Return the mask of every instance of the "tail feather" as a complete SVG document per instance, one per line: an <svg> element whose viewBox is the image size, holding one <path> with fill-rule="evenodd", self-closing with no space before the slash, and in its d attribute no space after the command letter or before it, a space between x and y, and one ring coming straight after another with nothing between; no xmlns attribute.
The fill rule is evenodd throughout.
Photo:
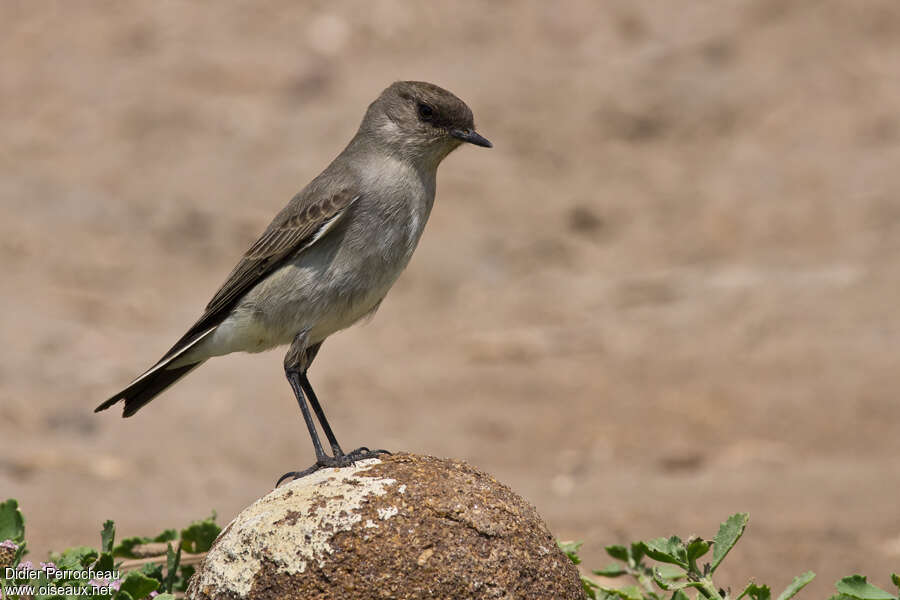
<svg viewBox="0 0 900 600"><path fill-rule="evenodd" d="M124 400L123 417L130 417L159 394L205 361L198 362L172 368L161 368L141 377L126 388L97 407L94 412L99 412L107 409L119 402Z"/></svg>
<svg viewBox="0 0 900 600"><path fill-rule="evenodd" d="M212 326L199 333L192 333L184 337L160 360L136 379L127 387L98 406L94 412L106 410L120 401L124 400L123 417L130 417L159 394L206 360L206 355L200 355L197 361L189 362L198 356L188 353L193 349L215 330L216 326Z"/></svg>

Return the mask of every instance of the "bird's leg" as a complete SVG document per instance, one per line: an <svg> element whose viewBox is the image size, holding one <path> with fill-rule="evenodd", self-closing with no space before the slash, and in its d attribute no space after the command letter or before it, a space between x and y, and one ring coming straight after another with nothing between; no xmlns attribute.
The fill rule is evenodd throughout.
<svg viewBox="0 0 900 600"><path fill-rule="evenodd" d="M337 458L345 455L337 441L335 436L308 379L307 375L304 373L299 376L299 384L310 404L327 438L332 450L333 456Z"/></svg>
<svg viewBox="0 0 900 600"><path fill-rule="evenodd" d="M322 342L306 348L308 331L303 331L296 336L285 357L284 363L285 373L298 402L315 449L317 463L302 471L285 473L276 484L277 488L285 479L296 479L312 473L323 467L339 467L348 466L359 460L376 457L381 454L390 454L385 450L372 450L362 447L345 454L340 447L308 379L307 374L308 368L318 352ZM306 400L311 406L328 440L334 455L329 457L324 451Z"/></svg>
<svg viewBox="0 0 900 600"><path fill-rule="evenodd" d="M346 457L347 466L357 460L376 457L381 454L392 454L388 451L383 449L371 450L367 447L361 447L345 454L340 448L309 381L306 370L301 375L300 382L303 390L311 405L331 445L334 457ZM306 366L307 372L323 343L319 342L307 350L307 361Z"/></svg>
<svg viewBox="0 0 900 600"><path fill-rule="evenodd" d="M286 377L295 395L308 429L315 451L317 464L324 464L329 458L325 453L319 438L313 418L310 412L301 382L301 377L305 379L305 373L308 367L308 354L305 347L308 331L305 330L296 335L284 359L284 368Z"/></svg>
<svg viewBox="0 0 900 600"><path fill-rule="evenodd" d="M305 395L313 409L332 448L334 458L339 459L346 459L344 466L348 465L357 460L361 460L375 457L380 454L390 454L390 452L382 449L376 450L371 450L366 447L361 447L345 454L338 444L316 396L311 386L306 373L300 376L300 384Z"/></svg>

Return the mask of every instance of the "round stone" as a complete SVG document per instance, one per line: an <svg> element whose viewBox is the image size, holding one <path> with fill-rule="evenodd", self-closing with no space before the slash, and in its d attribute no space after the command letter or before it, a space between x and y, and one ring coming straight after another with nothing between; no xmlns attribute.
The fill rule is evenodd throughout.
<svg viewBox="0 0 900 600"><path fill-rule="evenodd" d="M332 599L528 599L583 600L584 595L576 568L559 549L533 506L492 477L462 462L405 454L361 461L347 468L324 469L276 489L244 510L224 529L193 578L187 596L193 600Z"/></svg>

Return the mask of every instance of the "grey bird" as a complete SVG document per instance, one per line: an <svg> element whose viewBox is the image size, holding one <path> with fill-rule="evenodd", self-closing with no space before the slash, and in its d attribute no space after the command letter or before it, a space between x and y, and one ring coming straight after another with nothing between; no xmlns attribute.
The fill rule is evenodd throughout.
<svg viewBox="0 0 900 600"><path fill-rule="evenodd" d="M490 148L492 144L475 131L472 111L463 101L445 89L426 82L405 81L392 84L370 105L355 136L333 162L292 199L245 254L195 323L160 360L122 390L97 407L95 413L124 401L123 417L130 417L160 393L212 357L238 352L257 352L289 344L283 368L300 408L315 450L316 463L308 469L285 474L278 483L289 477L299 477L323 467L344 466L386 451L362 448L346 453L341 449L306 375L325 338L374 313L411 258L433 206L438 163L464 142ZM324 451L310 409L311 405L332 450L331 456Z"/></svg>

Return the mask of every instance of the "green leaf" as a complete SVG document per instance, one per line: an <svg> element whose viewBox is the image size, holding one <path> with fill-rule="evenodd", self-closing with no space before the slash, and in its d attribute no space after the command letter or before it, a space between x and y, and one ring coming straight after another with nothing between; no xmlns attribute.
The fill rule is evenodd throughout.
<svg viewBox="0 0 900 600"><path fill-rule="evenodd" d="M621 598L625 600L643 600L643 596L641 590L637 586L631 585L633 586L626 586L618 589Z"/></svg>
<svg viewBox="0 0 900 600"><path fill-rule="evenodd" d="M181 576L180 578L174 587L175 591L179 591L186 592L189 582L195 571L195 567L192 565L182 565L180 570Z"/></svg>
<svg viewBox="0 0 900 600"><path fill-rule="evenodd" d="M120 590L112 598L115 600L135 600L130 593L126 591Z"/></svg>
<svg viewBox="0 0 900 600"><path fill-rule="evenodd" d="M137 558L133 551L134 547L140 545L153 542L160 543L178 540L178 532L173 529L168 529L153 538L142 536L135 536L123 539L120 544L113 548L113 555L117 557L132 558Z"/></svg>
<svg viewBox="0 0 900 600"><path fill-rule="evenodd" d="M215 522L215 512L212 516L201 521L196 521L187 528L181 531L181 536L182 548L185 552L194 553L204 552L209 550L221 530L221 529Z"/></svg>
<svg viewBox="0 0 900 600"><path fill-rule="evenodd" d="M653 581L657 586L666 591L672 591L692 587L703 586L698 582L692 582L685 579L686 572L683 568L668 564L659 566L653 569Z"/></svg>
<svg viewBox="0 0 900 600"><path fill-rule="evenodd" d="M108 552L105 552L100 554L99 558L97 560L91 568L96 571L107 571L114 570L115 568L114 560L112 554Z"/></svg>
<svg viewBox="0 0 900 600"><path fill-rule="evenodd" d="M751 581L736 599L739 600L745 596L747 596L754 600L770 600L771 596L771 592L769 587L765 585L758 585L752 582Z"/></svg>
<svg viewBox="0 0 900 600"><path fill-rule="evenodd" d="M626 574L627 570L623 567L615 563L612 563L601 569L597 570L593 570L592 573L599 576L608 577L617 577Z"/></svg>
<svg viewBox="0 0 900 600"><path fill-rule="evenodd" d="M837 590L842 594L860 600L895 600L895 596L879 588L868 583L866 576L856 575L841 578L836 584Z"/></svg>
<svg viewBox="0 0 900 600"><path fill-rule="evenodd" d="M584 542L579 542L569 541L565 542L557 541L557 544L561 551L576 565L580 564L581 560L578 555L578 551Z"/></svg>
<svg viewBox="0 0 900 600"><path fill-rule="evenodd" d="M658 600L658 596L654 592L648 591L653 589L654 578L642 570L642 571L636 573L634 576L638 581L639 585L649 592L647 592L649 598L653 598Z"/></svg>
<svg viewBox="0 0 900 600"><path fill-rule="evenodd" d="M85 546L78 546L66 550L54 561L59 569L64 570L80 570L87 567L95 562L98 558L98 554L95 549Z"/></svg>
<svg viewBox="0 0 900 600"><path fill-rule="evenodd" d="M120 592L127 592L130 596L136 600L142 599L152 592L157 590L159 586L159 581L145 575L139 571L130 571L125 576L121 583Z"/></svg>
<svg viewBox="0 0 900 600"><path fill-rule="evenodd" d="M114 544L115 530L114 522L112 520L108 520L103 523L103 528L101 532L101 552L112 552Z"/></svg>
<svg viewBox="0 0 900 600"><path fill-rule="evenodd" d="M653 581L658 587L665 591L674 591L683 589L688 587L687 582L675 580L662 579L657 572L654 572Z"/></svg>
<svg viewBox="0 0 900 600"><path fill-rule="evenodd" d="M163 583L164 579L163 566L161 563L146 563L138 570L142 573L147 576L157 580L158 582Z"/></svg>
<svg viewBox="0 0 900 600"><path fill-rule="evenodd" d="M644 553L651 558L657 561L666 563L675 564L686 569L688 568L687 555L686 549L682 541L676 535L669 538L659 538L643 542Z"/></svg>
<svg viewBox="0 0 900 600"><path fill-rule="evenodd" d="M165 592L172 593L177 574L177 572L181 557L181 548L179 544L177 552L173 551L172 544L167 544L167 561L165 585Z"/></svg>
<svg viewBox="0 0 900 600"><path fill-rule="evenodd" d="M677 566L668 564L656 566L656 572L661 578L668 579L679 579L684 577L687 573L683 569Z"/></svg>
<svg viewBox="0 0 900 600"><path fill-rule="evenodd" d="M600 588L598 585L586 577L581 576L581 580L582 588L587 598L591 600L596 600L597 598L596 590Z"/></svg>
<svg viewBox="0 0 900 600"><path fill-rule="evenodd" d="M149 538L145 537L130 537L122 540L121 543L113 548L113 554L115 557L136 558L133 552L133 548L138 545L153 541Z"/></svg>
<svg viewBox="0 0 900 600"><path fill-rule="evenodd" d="M891 575L891 579L894 585L900 588L900 576L896 573L892 573Z"/></svg>
<svg viewBox="0 0 900 600"><path fill-rule="evenodd" d="M17 500L11 498L0 504L0 542L10 540L18 544L24 541L24 518L21 512L18 508Z"/></svg>
<svg viewBox="0 0 900 600"><path fill-rule="evenodd" d="M632 585L619 588L605 588L597 585L597 589L603 593L603 595L597 597L604 598L627 600L644 600L644 597L641 591L637 586Z"/></svg>
<svg viewBox="0 0 900 600"><path fill-rule="evenodd" d="M714 541L713 556L713 561L711 565L711 572L715 570L741 537L749 519L749 513L738 513L733 515L721 524Z"/></svg>
<svg viewBox="0 0 900 600"><path fill-rule="evenodd" d="M21 561L24 556L28 553L26 541L22 541L19 545L12 562L13 565L18 565Z"/></svg>
<svg viewBox="0 0 900 600"><path fill-rule="evenodd" d="M809 571L794 578L792 582L777 599L780 600L788 600L798 593L798 592L815 578L815 573Z"/></svg>
<svg viewBox="0 0 900 600"><path fill-rule="evenodd" d="M702 538L693 537L688 540L686 550L689 563L694 563L699 558L706 554L711 546L710 542L702 539Z"/></svg>
<svg viewBox="0 0 900 600"><path fill-rule="evenodd" d="M611 545L604 548L607 554L613 558L623 561L628 561L629 555L628 550L626 547L619 545Z"/></svg>
<svg viewBox="0 0 900 600"><path fill-rule="evenodd" d="M630 551L630 564L633 566L637 566L641 561L645 553L643 544L640 542L636 542L631 544Z"/></svg>
<svg viewBox="0 0 900 600"><path fill-rule="evenodd" d="M672 595L671 600L690 600L688 595L681 590L678 590Z"/></svg>
<svg viewBox="0 0 900 600"><path fill-rule="evenodd" d="M174 541L178 539L178 532L174 529L167 529L152 539L153 542L161 543L165 542Z"/></svg>
<svg viewBox="0 0 900 600"><path fill-rule="evenodd" d="M176 598L173 594L167 593L156 595L155 600L176 600Z"/></svg>

